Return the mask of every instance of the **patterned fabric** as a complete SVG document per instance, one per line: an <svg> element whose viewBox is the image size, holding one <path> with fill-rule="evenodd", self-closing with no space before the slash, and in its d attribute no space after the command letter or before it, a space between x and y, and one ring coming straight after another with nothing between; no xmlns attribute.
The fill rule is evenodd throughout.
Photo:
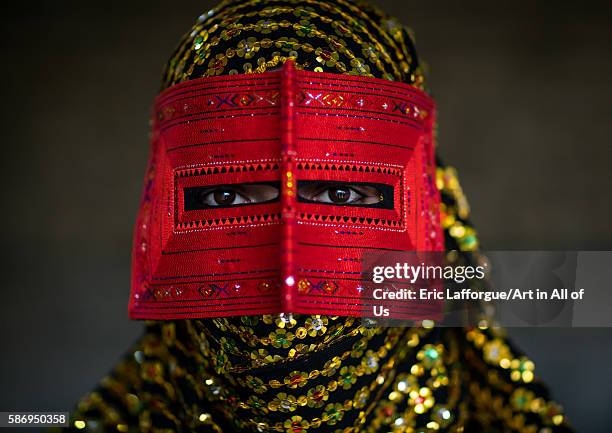
<svg viewBox="0 0 612 433"><path fill-rule="evenodd" d="M505 432L548 433L569 431L561 411L534 376L534 364L506 339L502 330L491 327L484 319L479 328L436 328L429 322L414 328L365 328L359 320L344 317L279 315L275 316L246 316L220 319L149 322L143 337L101 383L79 403L71 419L70 431L173 432L345 432ZM183 37L164 74L163 87L199 77L239 73L255 73L275 69L291 57L298 68L375 77L406 82L423 89L425 82L410 33L394 20L369 5L343 0L253 1L226 1L210 12L201 16L190 32ZM442 195L441 213L449 259L456 262L468 259L460 253L478 251L477 233L469 222L469 208L454 169L438 163L437 185Z"/></svg>
<svg viewBox="0 0 612 433"><path fill-rule="evenodd" d="M368 258L394 251L445 251L440 218L440 194L436 187L436 166L433 133L435 122L434 102L426 93L407 84L374 78L298 70L288 61L281 71L202 78L177 84L161 93L155 103L151 139L151 152L135 229L132 253L132 281L129 308L130 318L149 320L196 319L245 315L290 313L360 316L364 309L370 310L371 289L359 276ZM389 303L388 308L394 319L440 319L444 302L424 300L407 303ZM333 202L329 192L347 187L346 202ZM224 190L232 200L219 206L214 194ZM259 201L255 190L269 190L267 201Z"/></svg>
<svg viewBox="0 0 612 433"><path fill-rule="evenodd" d="M310 70L375 77L404 82L422 89L424 80L412 39L406 29L396 20L368 4L341 0L332 1L304 0L300 1L253 0L249 1L223 1L216 8L201 16L193 27L183 38L167 65L163 81L163 88L194 78L224 74L251 73L263 72L277 67L289 58L294 59L298 67Z"/></svg>

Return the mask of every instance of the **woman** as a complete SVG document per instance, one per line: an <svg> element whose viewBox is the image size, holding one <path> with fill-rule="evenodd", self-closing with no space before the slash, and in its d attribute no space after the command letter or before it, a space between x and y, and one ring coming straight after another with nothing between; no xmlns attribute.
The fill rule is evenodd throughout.
<svg viewBox="0 0 612 433"><path fill-rule="evenodd" d="M70 429L91 431L312 432L397 432L474 431L547 433L569 431L560 408L550 400L544 387L533 376L534 365L506 339L501 329L490 329L484 321L479 328L435 328L431 322L413 328L366 328L357 317L316 314L301 315L281 314L235 315L226 312L214 318L192 318L148 321L144 335L94 391L81 401L72 417ZM205 77L275 72L290 60L298 70L368 77L404 83L422 91L427 85L411 36L397 21L365 3L336 0L328 2L313 0L290 1L254 0L245 2L226 1L200 18L183 38L168 64L163 77L163 87L171 92L180 84ZM437 162L435 183L441 194L441 220L445 247L452 261L469 260L455 251L474 253L479 248L476 233L468 221L469 209L454 170ZM281 198L277 184L244 182L237 187L224 184L213 188L189 187L181 198L185 211L238 206L245 203L268 203ZM324 183L298 185L296 192L302 202L330 202L339 206L357 202L365 206L384 208L385 189L375 183ZM227 287L207 286L202 295L211 296ZM153 318L143 313L133 317Z"/></svg>

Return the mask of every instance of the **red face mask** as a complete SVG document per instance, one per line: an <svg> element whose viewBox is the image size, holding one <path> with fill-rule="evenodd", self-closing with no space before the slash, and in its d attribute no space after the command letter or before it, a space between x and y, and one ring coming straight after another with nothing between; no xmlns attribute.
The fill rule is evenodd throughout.
<svg viewBox="0 0 612 433"><path fill-rule="evenodd" d="M168 319L221 317L285 312L359 316L367 302L361 297L362 255L372 251L442 251L444 247L439 221L439 195L435 185L435 165L432 134L435 113L433 100L425 93L409 85L379 79L295 70L290 61L279 71L257 74L202 78L175 85L159 95L155 104L151 155L134 236L130 317L140 319Z"/></svg>

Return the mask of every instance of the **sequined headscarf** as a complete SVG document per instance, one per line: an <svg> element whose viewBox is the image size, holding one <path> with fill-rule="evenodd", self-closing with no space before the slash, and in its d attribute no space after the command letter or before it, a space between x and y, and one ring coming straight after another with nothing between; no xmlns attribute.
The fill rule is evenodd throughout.
<svg viewBox="0 0 612 433"><path fill-rule="evenodd" d="M301 433L496 431L552 432L565 430L559 408L546 398L546 391L533 381L533 364L514 349L498 329L437 329L429 323L416 328L366 328L355 318L318 315L307 316L282 314L199 320L148 322L146 333L126 359L103 382L100 388L82 400L72 422L77 429L104 430L110 426L120 431L280 432ZM409 30L370 4L345 0L252 0L248 1L224 1L200 18L180 42L163 73L163 89L191 79L227 74L259 73L276 69L289 59L294 59L297 68L394 80L425 88L425 80ZM460 259L459 251L475 251L478 247L477 235L468 221L469 209L454 170L439 164L436 183L442 195L441 211L447 249L454 260Z"/></svg>
<svg viewBox="0 0 612 433"><path fill-rule="evenodd" d="M163 88L191 79L225 74L260 73L276 68L290 58L295 60L297 67L313 71L374 77L403 82L422 88L424 80L412 38L407 30L395 19L366 3L339 0L333 1L223 1L216 8L201 16L191 30L184 36L167 65L163 78Z"/></svg>

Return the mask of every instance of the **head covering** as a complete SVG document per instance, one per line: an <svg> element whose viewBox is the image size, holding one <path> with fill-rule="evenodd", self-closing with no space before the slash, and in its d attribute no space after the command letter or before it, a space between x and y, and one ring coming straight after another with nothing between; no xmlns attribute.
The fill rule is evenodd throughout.
<svg viewBox="0 0 612 433"><path fill-rule="evenodd" d="M329 2L315 1L257 1L223 1L218 6L199 17L195 25L184 35L175 52L168 62L163 77L163 88L188 80L225 74L259 73L275 69L290 58L295 60L297 67L318 72L329 72L379 78L407 83L422 89L425 81L412 38L408 30L396 20L368 3L339 0Z"/></svg>
<svg viewBox="0 0 612 433"><path fill-rule="evenodd" d="M211 320L180 321L160 324L169 351L174 352L178 344L199 348L202 358L198 363L181 365L187 369L208 366L203 391L215 409L223 414L220 423L232 422L229 428L241 431L305 431L309 429L348 431L367 425L379 425L392 416L388 400L381 399L383 393L388 393L398 366L415 353L407 349L419 343L436 359L428 368L436 366L435 373L444 377L429 393L420 404L423 412L429 412L435 400L439 404L431 413L440 425L449 425L453 417L443 418L450 407L445 405L449 373L442 360L443 345L427 345L429 329L365 328L358 319L318 314L307 316L282 313L278 315L228 317ZM267 81L256 81L252 90L270 101L284 86L286 63L292 61L298 71L312 71L320 74L295 76L304 94L297 104L301 107L331 95L317 96L308 86L313 80L326 81L326 73L360 76L339 81L329 78L334 100L342 98L342 109L348 109L352 91L359 94L353 109L363 108L363 114L381 117L393 99L370 102L381 93L414 92L413 100L424 101L427 96L418 89L423 87L424 81L412 40L407 31L394 20L368 5L349 2L253 2L226 2L200 18L179 44L164 73L164 92L156 115L164 121L179 122L173 114L181 111L181 105L198 105L186 96L206 94L213 88L240 89L240 96L223 96L218 99L240 99L252 94L242 75L239 81L228 83L212 77L237 74L269 74L284 66L279 88ZM351 119L338 121L338 127L329 127L325 107L337 108L335 102L313 108L318 116L304 119L313 130L324 129L323 141L307 143L318 148L313 155L352 151L354 160L375 159L375 155L358 155L359 150L326 143L333 141L338 128L349 129ZM417 248L416 235L402 238L381 233L374 241L381 246L410 249ZM399 413L409 407L409 387L420 389L416 380L401 376L398 381L407 381L405 392L394 394ZM420 104L402 108L400 120L413 119L434 108ZM322 242L333 235L322 224L313 227L308 239L311 243ZM420 145L419 135L411 143L409 124L394 144ZM309 267L319 270L333 260L323 250L308 253L324 262ZM359 144L359 131L340 131L357 147L374 148L371 144ZM372 78L405 83L414 86L384 88L385 83L367 82ZM379 142L392 135L393 122L379 135L369 135L369 139ZM237 140L247 141L253 127L247 124L235 134ZM380 120L369 120L363 116L356 121L370 132ZM362 178L361 171L349 170L342 176L354 182ZM239 272L251 271L247 257L240 257ZM190 170L203 155L200 150L193 161L182 161ZM391 177L387 170L379 177L363 177L388 182ZM298 287L315 285L315 280L300 279ZM245 156L255 160L259 155L251 146ZM329 172L319 171L313 179L329 179ZM219 121L210 125L226 130L231 127ZM354 83L360 87L342 92L342 86ZM226 147L228 153L239 153L234 143ZM414 195L412 203L417 204L426 196ZM435 219L439 221L439 203L435 202ZM403 175L409 176L418 168L411 166ZM322 307L315 307L313 313L329 312ZM394 149L388 147L380 149L392 156ZM418 160L411 150L407 160ZM145 241L136 240L136 252ZM339 284L334 280L325 279L324 284ZM430 249L431 244L421 244L419 249ZM308 260L309 256L299 256L295 261ZM378 92L369 90L367 86L382 88ZM332 291L333 298L346 294ZM190 146L190 136L181 145ZM164 123L159 128L168 136ZM425 215L415 208L412 214ZM245 110L255 110L249 102ZM350 158L334 157L339 162ZM191 242L189 250L199 247ZM321 118L321 127L313 126ZM200 275L206 269L198 266Z"/></svg>
<svg viewBox="0 0 612 433"><path fill-rule="evenodd" d="M414 328L367 328L357 318L316 314L306 315L272 314L247 316L148 322L145 336L97 390L82 401L72 423L78 428L115 428L120 431L280 432L293 433L520 431L544 433L566 431L557 405L549 401L543 388L533 382L533 364L510 345L499 330L489 328L484 322L479 329L437 329L429 322ZM274 72L291 58L298 70L332 73L397 81L423 90L425 82L410 33L395 20L367 4L345 0L255 1L225 1L201 17L182 40L164 72L163 87L171 91L193 80L221 75ZM462 260L457 251L472 251L478 248L477 236L467 220L469 209L453 168L438 166L435 183L442 195L441 222L450 259Z"/></svg>

